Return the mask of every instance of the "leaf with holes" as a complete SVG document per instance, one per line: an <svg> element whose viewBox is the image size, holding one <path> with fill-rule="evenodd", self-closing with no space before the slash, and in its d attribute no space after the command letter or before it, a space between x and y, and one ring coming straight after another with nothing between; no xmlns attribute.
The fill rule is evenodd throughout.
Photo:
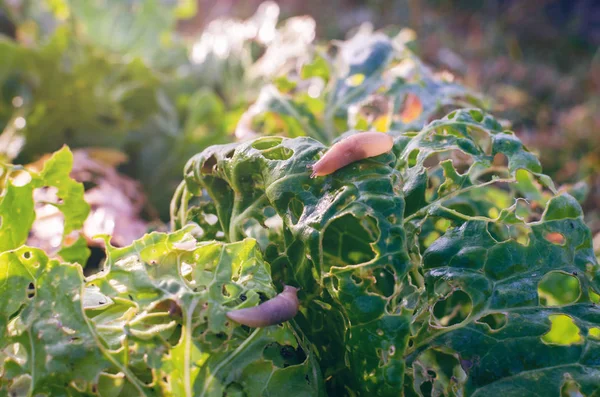
<svg viewBox="0 0 600 397"><path fill-rule="evenodd" d="M205 192L213 199L221 229L227 241L240 241L259 230L266 237L262 248L270 263L275 280L302 286L301 297L306 307L298 316L298 323L316 347L324 375L330 379L328 386L330 393L343 393L347 390L384 395L395 393L402 387L404 362L402 355L409 334L410 314L402 309L402 293L395 283L406 278L409 263L401 224L404 208L398 171L393 168L395 156L391 153L353 164L325 178L311 179L308 168L326 148L310 138L288 139L265 137L237 145L214 146L193 158L186 168L186 180L173 204L175 225L179 228L195 218L195 210L188 203L192 196Z"/></svg>
<svg viewBox="0 0 600 397"><path fill-rule="evenodd" d="M52 187L56 192L56 200L50 204L61 210L64 218L63 233L63 253L71 259L85 264L90 252L82 239L75 244L66 247L65 237L74 231L81 230L91 208L83 199L84 191L83 185L70 178L70 174L73 163L73 155L66 146L56 152L45 162L42 170L38 173L12 166L7 174L9 178L0 201L0 214L2 221L0 228L0 252L6 251L17 248L25 244L33 223L36 219L34 193L36 189Z"/></svg>
<svg viewBox="0 0 600 397"><path fill-rule="evenodd" d="M406 201L405 225L412 247L413 267L423 277L420 281L421 293L413 315L412 333L406 353L407 365L413 369L407 375L408 393L427 395L451 395L460 392L466 395L519 394L559 395L566 385L575 385L584 395L596 391L598 371L594 357L597 345L592 336L600 320L600 313L593 303L593 296L600 290L599 267L593 255L590 232L583 221L582 209L572 196L557 193L550 179L541 172L541 164L510 131L504 131L492 117L474 109L453 112L405 140L399 149L398 167L405 181L403 190Z"/></svg>
<svg viewBox="0 0 600 397"><path fill-rule="evenodd" d="M331 43L337 50L336 56L321 54L318 49L313 50L310 58L300 65L298 71L276 79L273 84L263 88L259 97L244 115L236 133L240 139L261 135L310 136L324 143L331 143L347 129L389 131L412 131L420 129L442 110L455 109L464 106L485 106L484 101L459 83L454 83L451 74L437 76L419 60L402 39L402 34L392 38L380 32L373 32L366 24L350 40Z"/></svg>
<svg viewBox="0 0 600 397"><path fill-rule="evenodd" d="M152 233L124 248L108 247L105 268L99 273L85 280L80 266L51 260L39 249L25 247L0 254L0 347L1 391L8 394L26 390L26 395L67 395L220 396L224 394L314 396L322 395L322 379L310 344L293 322L250 330L227 319L226 312L233 309L253 306L277 294L271 282L269 267L264 261L255 241L250 239L231 244L215 242L197 242L192 236L193 228L186 228L172 234Z"/></svg>
<svg viewBox="0 0 600 397"><path fill-rule="evenodd" d="M271 265L274 280L293 283L302 287L303 301L308 302L297 322L315 346L330 395L397 395L400 389L407 395L486 395L497 392L512 395L540 390L536 382L543 380L543 395L558 395L562 389L591 393L597 385L597 342L600 326L600 313L593 304L600 289L599 268L593 253L590 233L584 223L578 202L566 193L557 193L551 180L543 174L539 162L510 131L505 131L494 118L477 109L461 109L436 120L417 133L396 133L392 152L353 163L323 178L310 179L310 169L327 147L309 138L264 137L238 144L210 147L190 160L172 207L173 227L182 227L197 218L196 197L211 198L220 233L227 242L239 241L251 235L262 235L260 246Z"/></svg>

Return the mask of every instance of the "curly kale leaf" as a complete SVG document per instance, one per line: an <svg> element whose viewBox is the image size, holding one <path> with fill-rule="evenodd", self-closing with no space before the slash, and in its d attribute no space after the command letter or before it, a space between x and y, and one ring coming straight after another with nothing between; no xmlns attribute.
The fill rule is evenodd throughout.
<svg viewBox="0 0 600 397"><path fill-rule="evenodd" d="M177 228L206 215L202 213L210 198L218 232L227 241L238 241L248 236L256 237L272 266L273 278L302 286L303 309L297 321L317 349L317 358L325 376L327 389L333 395L355 394L397 395L402 389L406 395L486 395L495 391L517 396L521 391L534 392L534 380L543 380L544 395L558 395L566 390L594 391L597 363L594 358L600 327L596 306L599 267L593 254L590 232L583 222L580 206L567 193L558 193L537 160L510 131L504 131L496 120L477 109L458 110L412 134L396 132L393 152L353 163L324 178L310 179L308 169L327 148L312 139L265 137L238 144L211 147L191 159L185 171L185 180L172 204L172 217Z"/></svg>

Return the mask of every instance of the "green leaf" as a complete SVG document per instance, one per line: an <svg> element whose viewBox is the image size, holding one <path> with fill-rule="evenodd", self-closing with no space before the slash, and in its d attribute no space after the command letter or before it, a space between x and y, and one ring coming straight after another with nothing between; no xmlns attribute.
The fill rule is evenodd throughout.
<svg viewBox="0 0 600 397"><path fill-rule="evenodd" d="M298 72L300 78L287 76L285 85L281 84L281 78L275 80L273 86L264 87L254 106L247 111L243 127L269 135L284 135L290 137L306 135L328 144L349 129L367 130L374 129L384 132L390 130L401 132L419 130L441 111L471 105L484 107L485 103L462 85L435 75L406 47L398 42L398 38L391 38L379 32L373 32L369 29L362 28L347 41L335 42L339 52L334 59L326 59L317 49L309 60L305 62ZM320 110L307 112L303 105L309 101L318 102ZM323 86L314 82L314 78L323 81ZM285 128L278 127L283 123Z"/></svg>
<svg viewBox="0 0 600 397"><path fill-rule="evenodd" d="M66 262L73 263L79 263L84 268L86 264L88 259L91 254L91 250L88 248L87 241L84 236L80 236L72 245L64 246L58 251L58 255Z"/></svg>
<svg viewBox="0 0 600 397"><path fill-rule="evenodd" d="M196 220L207 204L196 207L193 200L211 198L222 237L231 243L251 236L261 236L261 247L271 264L274 280L301 285L309 303L296 321L316 347L330 395L398 395L400 389L406 394L475 395L535 393L558 395L561 389L577 387L587 395L597 388L596 337L600 316L594 303L600 290L600 268L594 256L589 229L584 224L579 203L566 193L557 194L538 161L510 131L505 131L494 118L478 109L461 109L429 124L417 133L397 133L392 152L352 163L325 177L311 179L309 168L327 148L310 138L263 137L235 145L212 146L190 160L184 172L185 180L171 206L175 228Z"/></svg>
<svg viewBox="0 0 600 397"><path fill-rule="evenodd" d="M597 388L597 368L592 358L597 344L590 338L600 319L593 302L600 285L598 277L600 269L592 251L591 234L583 221L581 208L575 199L567 194L557 195L549 178L542 174L539 162L511 132L502 130L494 119L478 110L468 109L454 112L424 128L400 148L399 169L405 179L404 191L407 202L406 224L409 241L414 241L413 260L415 270L422 274L424 294L420 295L413 317L411 343L405 354L412 386L409 394L431 389L433 394L452 395L460 392L466 395L521 395L526 394L559 395L568 377L586 395ZM442 220L450 221L450 226L441 232L434 227Z"/></svg>
<svg viewBox="0 0 600 397"><path fill-rule="evenodd" d="M152 233L124 248L108 247L104 270L85 280L80 266L49 260L42 251L28 247L0 254L0 332L0 349L11 354L0 357L5 376L0 381L0 390L13 390L26 380L30 381L29 394L114 395L125 393L129 395L220 396L234 389L249 395L322 395L322 380L310 344L291 323L250 330L227 319L226 312L236 308L257 305L263 299L277 294L271 282L269 267L263 260L255 241L249 239L238 243L198 242L190 235L194 228L187 228L172 234ZM260 376L265 382L255 382Z"/></svg>
<svg viewBox="0 0 600 397"><path fill-rule="evenodd" d="M329 379L327 387L332 396L349 391L389 396L402 388L404 363L402 355L409 335L410 313L402 309L400 289L394 287L396 280L406 280L409 263L401 224L404 207L400 191L399 173L393 168L395 157L389 154L355 163L325 178L311 179L309 168L326 148L310 138L285 139L276 137L264 137L245 143L212 147L194 157L186 168L186 184L172 206L176 226L183 226L197 215L192 206L187 205L191 195L206 191L213 200L221 229L228 241L239 241L260 229L266 237L265 254L270 261L275 280L302 286L307 309L298 315L298 324L317 348L321 369Z"/></svg>
<svg viewBox="0 0 600 397"><path fill-rule="evenodd" d="M65 145L62 149L56 152L44 163L44 167L38 177L33 179L36 187L47 186L52 186L57 188L57 195L61 201L56 205L64 215L64 234L66 235L74 230L81 229L89 213L90 207L83 199L84 189L84 185L70 178L70 173L73 166L73 155L69 149Z"/></svg>
<svg viewBox="0 0 600 397"><path fill-rule="evenodd" d="M77 22L81 24L86 38L96 46L114 52L136 56L142 56L152 61L165 54L160 52L168 50L167 46L157 44L172 39L174 25L176 21L176 14L185 10L177 7L177 2L144 1L136 0L125 2L114 0L104 0L93 2L82 0L69 0L69 10Z"/></svg>
<svg viewBox="0 0 600 397"><path fill-rule="evenodd" d="M33 196L33 187L31 183L21 186L15 186L10 180L5 187L3 195L0 202L0 215L2 219L0 226L0 251L5 251L16 248L25 243L32 225L35 219Z"/></svg>
<svg viewBox="0 0 600 397"><path fill-rule="evenodd" d="M70 178L70 173L73 163L73 155L66 146L52 155L44 164L42 171L38 174L32 171L20 171L19 182L23 186L15 186L14 182L9 180L0 199L0 214L2 221L0 228L0 252L11 250L19 247L25 243L35 218L33 193L35 188L52 187L57 188L57 195L59 202L53 204L64 214L64 227L63 238L73 231L81 229L90 211L90 207L83 198L84 192L83 185ZM79 260L84 264L89 252L85 243L80 241L75 245L69 247L63 252L71 258ZM12 173L11 168L6 171Z"/></svg>
<svg viewBox="0 0 600 397"><path fill-rule="evenodd" d="M3 364L5 369L10 368L10 374L4 377L1 383L10 389L19 376L29 375L31 382L30 393L62 394L69 382L92 382L98 373L110 366L110 359L84 314L81 298L83 291L83 273L78 265L61 264L57 261L48 259L42 251L34 248L24 247L15 251L8 251L1 254L0 259L1 272L4 276L3 285L11 285L10 289L1 289L2 301L9 301L9 305L3 305L1 314L2 320L0 344L3 349L23 349L19 354L25 354L25 359L6 358Z"/></svg>
<svg viewBox="0 0 600 397"><path fill-rule="evenodd" d="M328 82L330 77L330 73L329 66L326 60L322 57L317 55L311 62L304 65L301 70L301 79L307 79L317 77L323 79L324 82Z"/></svg>

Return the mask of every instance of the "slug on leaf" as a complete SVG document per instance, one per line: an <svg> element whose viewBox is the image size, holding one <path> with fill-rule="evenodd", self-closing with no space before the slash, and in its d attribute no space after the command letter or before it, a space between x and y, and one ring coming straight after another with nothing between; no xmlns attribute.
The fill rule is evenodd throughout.
<svg viewBox="0 0 600 397"><path fill-rule="evenodd" d="M328 175L349 164L369 157L373 157L387 152L391 150L393 146L393 138L389 135L385 133L372 131L359 133L350 136L333 145L324 155L324 156L313 165L311 177L315 177Z"/></svg>
<svg viewBox="0 0 600 397"><path fill-rule="evenodd" d="M263 327L278 324L292 319L298 312L299 303L296 292L300 289L294 287L285 285L283 292L271 299L255 307L233 310L226 313L226 316L237 323L251 327Z"/></svg>

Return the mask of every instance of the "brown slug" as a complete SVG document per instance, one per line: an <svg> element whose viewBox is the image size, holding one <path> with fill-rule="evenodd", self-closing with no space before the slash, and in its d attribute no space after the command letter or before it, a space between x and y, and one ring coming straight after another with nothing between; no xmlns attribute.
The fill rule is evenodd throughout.
<svg viewBox="0 0 600 397"><path fill-rule="evenodd" d="M237 323L251 327L264 327L281 323L290 320L297 314L299 306L297 295L298 288L285 285L283 292L271 299L257 306L253 307L229 311L226 316Z"/></svg>
<svg viewBox="0 0 600 397"><path fill-rule="evenodd" d="M348 137L335 144L325 153L323 157L312 166L312 172L311 177L315 177L328 175L349 164L369 157L373 157L387 152L391 150L393 146L393 139L390 135L380 132L371 131L354 134Z"/></svg>

